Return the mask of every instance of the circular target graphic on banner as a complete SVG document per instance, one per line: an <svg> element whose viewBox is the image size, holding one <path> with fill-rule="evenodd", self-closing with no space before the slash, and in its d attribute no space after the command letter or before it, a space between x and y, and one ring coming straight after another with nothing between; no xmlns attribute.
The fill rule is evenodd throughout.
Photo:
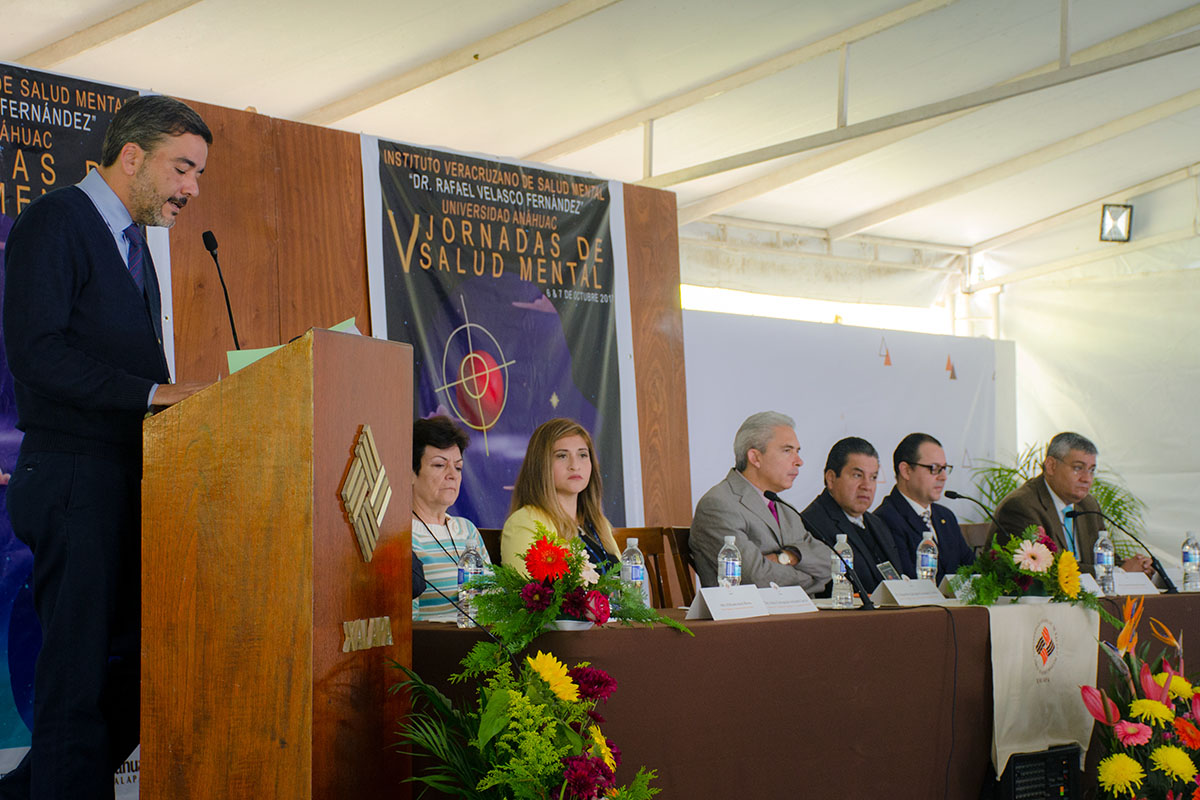
<svg viewBox="0 0 1200 800"><path fill-rule="evenodd" d="M471 428L484 433L486 447L486 432L495 425L503 413L508 397L508 368L514 361L505 359L501 344L489 330L468 320L450 333L443 347L443 356L441 372L442 384L436 391L440 393L444 391L449 406L460 420ZM456 361L453 354L464 351L465 355ZM463 310L466 319L465 303Z"/></svg>

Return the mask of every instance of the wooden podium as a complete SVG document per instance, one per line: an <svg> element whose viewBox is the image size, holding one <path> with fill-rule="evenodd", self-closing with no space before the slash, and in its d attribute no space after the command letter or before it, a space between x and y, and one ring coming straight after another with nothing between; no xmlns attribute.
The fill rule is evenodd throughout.
<svg viewBox="0 0 1200 800"><path fill-rule="evenodd" d="M395 752L396 732L406 704L386 691L403 675L389 666L392 660L411 666L410 539L411 492L412 352L408 345L316 329L274 353L145 422L142 500L142 607L141 796L150 800L276 798L291 800L408 795L406 758ZM339 496L363 426L370 426L392 492L369 564Z"/></svg>

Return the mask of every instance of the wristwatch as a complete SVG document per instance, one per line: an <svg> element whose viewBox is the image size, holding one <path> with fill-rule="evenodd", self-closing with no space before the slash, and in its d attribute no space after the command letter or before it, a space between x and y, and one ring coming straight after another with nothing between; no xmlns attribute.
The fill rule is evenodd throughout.
<svg viewBox="0 0 1200 800"><path fill-rule="evenodd" d="M791 565L798 563L798 559L790 551L785 549L780 551L777 556L779 565Z"/></svg>

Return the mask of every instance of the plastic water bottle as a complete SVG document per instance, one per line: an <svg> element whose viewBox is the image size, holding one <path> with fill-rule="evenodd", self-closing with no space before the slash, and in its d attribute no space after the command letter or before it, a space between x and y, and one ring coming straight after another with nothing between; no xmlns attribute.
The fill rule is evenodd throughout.
<svg viewBox="0 0 1200 800"><path fill-rule="evenodd" d="M735 537L727 534L724 538L724 545L717 555L717 581L719 586L726 587L733 587L741 584L741 569L742 561L740 553L735 544Z"/></svg>
<svg viewBox="0 0 1200 800"><path fill-rule="evenodd" d="M853 551L847 540L846 534L838 534L834 548L835 552L831 554L831 570L833 582L832 595L832 609L849 609L853 607L853 590L847 574L847 566L853 569Z"/></svg>
<svg viewBox="0 0 1200 800"><path fill-rule="evenodd" d="M627 540L627 546L621 556L621 579L637 588L639 596L643 594L643 588L645 581L645 562L644 557L638 546L638 538L630 536Z"/></svg>
<svg viewBox="0 0 1200 800"><path fill-rule="evenodd" d="M921 579L928 579L936 582L939 554L937 544L928 533L917 547L915 560L916 566L916 578Z"/></svg>
<svg viewBox="0 0 1200 800"><path fill-rule="evenodd" d="M1188 531L1182 549L1182 554L1184 591L1200 591L1200 544L1197 540L1194 533Z"/></svg>
<svg viewBox="0 0 1200 800"><path fill-rule="evenodd" d="M460 608L457 615L457 627L462 628L475 627L475 623L469 617L475 616L473 601L476 594L476 590L468 590L463 588L465 583L483 574L483 562L481 556L474 547L469 547L462 555L458 563L458 601Z"/></svg>
<svg viewBox="0 0 1200 800"><path fill-rule="evenodd" d="M1115 577L1114 573L1115 559L1115 551L1114 546L1106 530L1101 529L1093 550L1094 575L1104 595L1110 596L1115 595Z"/></svg>

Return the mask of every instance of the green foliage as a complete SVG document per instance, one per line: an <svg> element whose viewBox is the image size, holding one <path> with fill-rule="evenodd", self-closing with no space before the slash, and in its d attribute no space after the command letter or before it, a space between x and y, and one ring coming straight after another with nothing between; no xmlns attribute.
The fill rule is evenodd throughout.
<svg viewBox="0 0 1200 800"><path fill-rule="evenodd" d="M1040 474L1045 457L1045 445L1031 444L1019 453L1011 464L981 459L982 466L976 467L973 472L978 493L982 502L986 507L994 509L1005 497L1024 483ZM1144 513L1146 505L1130 491L1117 474L1101 467L1097 472L1091 491L1103 512L1121 526L1139 535L1145 532ZM1116 531L1109 531L1120 560L1134 555L1141 550L1136 544Z"/></svg>

